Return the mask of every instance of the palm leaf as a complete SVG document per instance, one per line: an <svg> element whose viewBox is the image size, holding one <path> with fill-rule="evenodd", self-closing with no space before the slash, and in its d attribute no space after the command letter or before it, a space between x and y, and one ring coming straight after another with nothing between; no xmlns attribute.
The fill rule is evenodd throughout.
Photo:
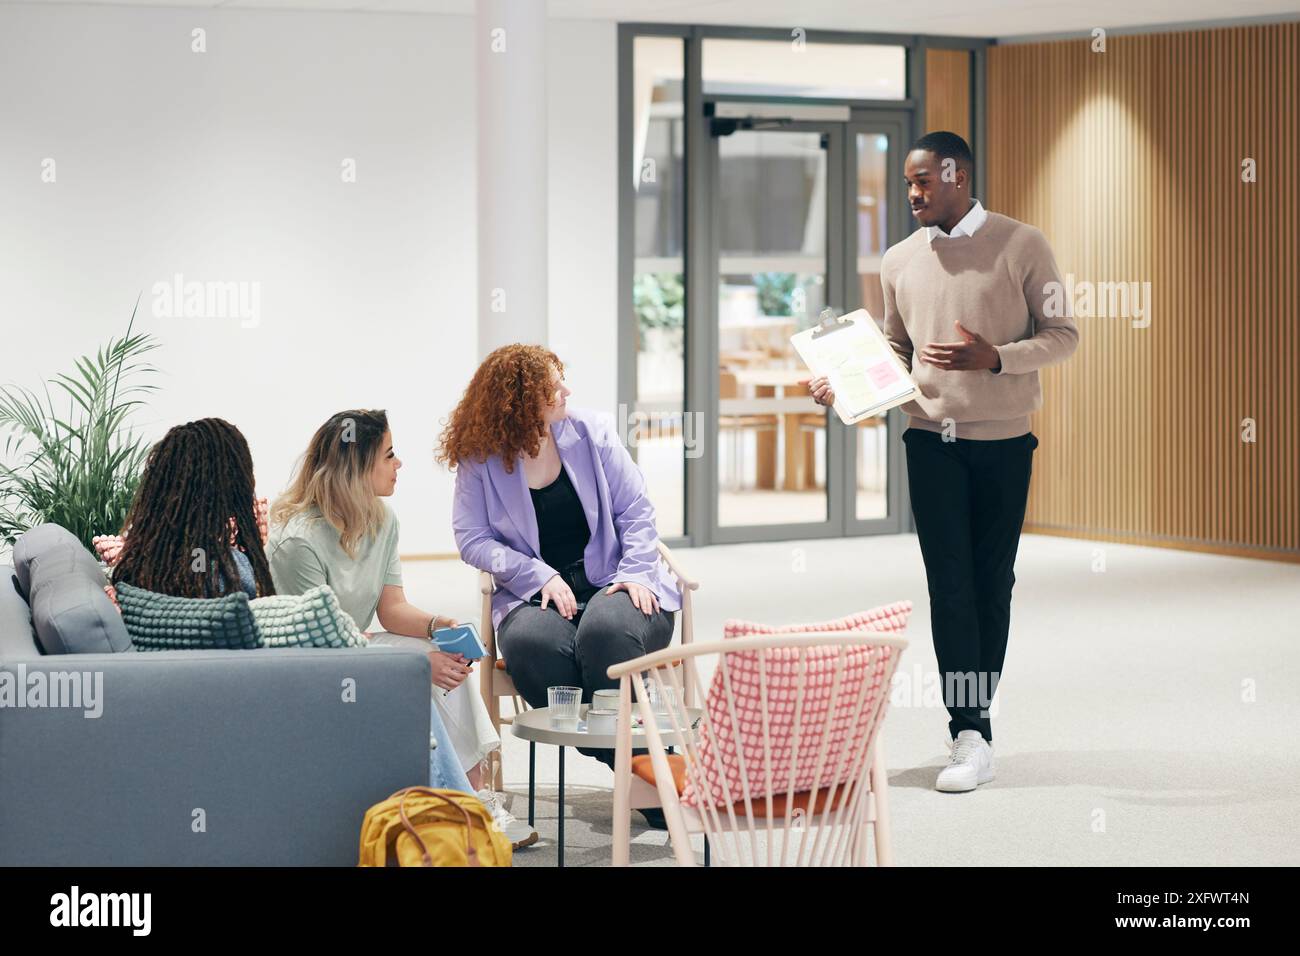
<svg viewBox="0 0 1300 956"><path fill-rule="evenodd" d="M74 359L72 372L58 373L45 382L40 393L19 385L0 386L0 432L6 433L0 475L0 545L11 545L21 533L36 524L52 520L74 533L89 548L94 534L115 532L124 524L150 446L128 423L157 385L140 379L157 373L157 367L141 359L160 347L156 339L145 333L132 333L140 302L138 297L124 336L112 339L93 354ZM58 411L51 387L66 401L66 412Z"/></svg>

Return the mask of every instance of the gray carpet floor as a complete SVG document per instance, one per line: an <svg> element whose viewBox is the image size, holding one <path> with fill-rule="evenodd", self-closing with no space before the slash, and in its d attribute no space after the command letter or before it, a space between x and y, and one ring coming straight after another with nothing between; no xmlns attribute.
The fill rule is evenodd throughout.
<svg viewBox="0 0 1300 956"><path fill-rule="evenodd" d="M896 865L1300 865L1300 749L1290 723L1300 717L1300 569L1298 565L1028 535L1023 537L1018 563L1010 643L994 721L996 780L967 795L933 791L937 769L945 763L946 713L919 694L897 695L884 727ZM735 616L778 624L820 620L906 598L916 605L900 670L913 689L935 673L924 573L914 536L899 536L710 547L680 551L681 561L698 577L696 641L720 639L723 620ZM566 763L566 865L609 865L612 772L601 763L570 751ZM477 621L474 572L455 561L406 563L407 595L428 609ZM557 752L538 747L538 844L515 855L517 866L555 866ZM528 747L504 732L505 783L516 816L526 815ZM666 834L634 824L632 861L637 865L673 865Z"/></svg>

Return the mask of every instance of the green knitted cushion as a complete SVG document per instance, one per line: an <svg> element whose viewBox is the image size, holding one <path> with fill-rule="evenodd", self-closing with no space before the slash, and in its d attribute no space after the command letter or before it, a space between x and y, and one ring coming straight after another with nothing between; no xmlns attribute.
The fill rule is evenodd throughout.
<svg viewBox="0 0 1300 956"><path fill-rule="evenodd" d="M247 594L241 591L210 599L177 597L149 591L124 583L118 583L115 587L123 621L137 650L252 649L260 646L260 639Z"/></svg>
<svg viewBox="0 0 1300 956"><path fill-rule="evenodd" d="M328 585L321 585L298 595L277 595L259 598L250 602L250 607L265 647L311 647L330 648L364 646L368 643L349 615L340 608L336 595Z"/></svg>

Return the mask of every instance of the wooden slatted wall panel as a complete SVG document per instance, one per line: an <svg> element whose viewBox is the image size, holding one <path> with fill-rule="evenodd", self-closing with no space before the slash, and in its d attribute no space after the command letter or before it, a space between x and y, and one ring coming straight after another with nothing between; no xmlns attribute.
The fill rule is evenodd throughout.
<svg viewBox="0 0 1300 956"><path fill-rule="evenodd" d="M1249 27L1108 38L1105 52L1092 52L1089 40L992 47L988 55L988 207L1044 229L1063 273L1088 282L1150 283L1148 328L1134 327L1135 316L1078 318L1082 344L1070 363L1043 372L1044 406L1033 425L1040 438L1025 530L1300 561L1300 362L1297 234L1300 230L1300 102L1300 22ZM1258 182L1242 183L1240 166L1246 157L1256 160ZM1255 443L1242 441L1242 420L1255 419Z"/></svg>
<svg viewBox="0 0 1300 956"><path fill-rule="evenodd" d="M925 132L944 130L956 133L971 143L971 97L970 52L963 50L949 50L928 48L925 55Z"/></svg>

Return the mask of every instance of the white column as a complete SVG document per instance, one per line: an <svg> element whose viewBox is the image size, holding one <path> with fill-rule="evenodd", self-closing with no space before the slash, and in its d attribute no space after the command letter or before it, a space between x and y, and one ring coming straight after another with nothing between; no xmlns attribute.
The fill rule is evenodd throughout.
<svg viewBox="0 0 1300 956"><path fill-rule="evenodd" d="M501 345L514 342L547 343L547 221L546 0L477 0L476 44L477 78L478 345L481 357Z"/></svg>

